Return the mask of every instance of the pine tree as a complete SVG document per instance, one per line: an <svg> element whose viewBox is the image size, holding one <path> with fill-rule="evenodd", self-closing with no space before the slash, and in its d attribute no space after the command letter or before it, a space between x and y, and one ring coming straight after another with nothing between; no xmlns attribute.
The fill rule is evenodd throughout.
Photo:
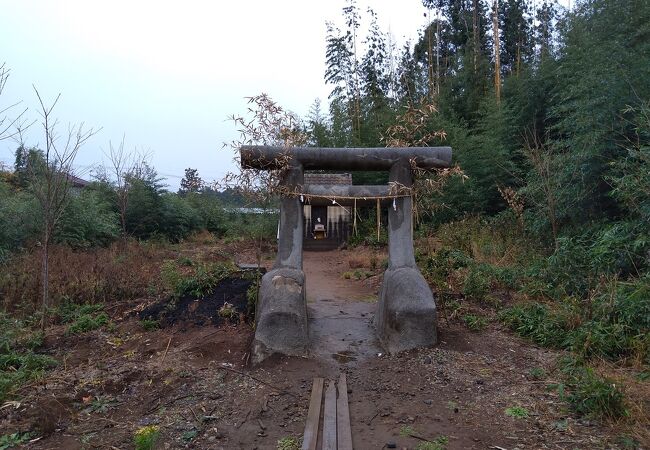
<svg viewBox="0 0 650 450"><path fill-rule="evenodd" d="M197 169L189 168L185 168L185 174L180 184L179 194L197 193L201 191L204 185L204 181L200 177Z"/></svg>

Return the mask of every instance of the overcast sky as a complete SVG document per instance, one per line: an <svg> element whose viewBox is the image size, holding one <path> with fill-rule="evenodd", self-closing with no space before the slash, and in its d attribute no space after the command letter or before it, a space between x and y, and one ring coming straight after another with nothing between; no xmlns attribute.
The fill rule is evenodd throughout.
<svg viewBox="0 0 650 450"><path fill-rule="evenodd" d="M329 89L324 82L326 20L340 24L344 0L209 1L121 0L104 1L74 0L15 0L3 2L0 17L0 64L4 62L12 71L0 101L0 109L17 101L23 102L13 110L29 108L28 117L37 119L37 104L32 83L46 100L53 100L59 92L62 96L55 113L63 124L84 122L88 127L103 128L79 152L77 164L82 171L93 164L102 162L109 141L119 142L125 134L127 147L151 151L153 166L165 177L171 189L176 189L186 167L196 168L206 181L219 178L231 167L232 153L222 150L222 144L236 137L235 127L227 116L246 112L245 97L265 92L282 106L304 116L316 98L326 101ZM359 9L364 12L369 4L378 14L382 28L391 31L399 47L408 39L414 40L426 20L420 0L358 0ZM16 143L3 140L0 144L0 160L12 165ZM36 126L31 129L29 145L42 145L43 138Z"/></svg>

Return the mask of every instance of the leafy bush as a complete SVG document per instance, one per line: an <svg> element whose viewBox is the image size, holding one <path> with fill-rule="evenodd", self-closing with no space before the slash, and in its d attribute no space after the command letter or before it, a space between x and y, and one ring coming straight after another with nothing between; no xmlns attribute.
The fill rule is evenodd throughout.
<svg viewBox="0 0 650 450"><path fill-rule="evenodd" d="M492 286L490 274L489 272L479 265L480 266L473 266L468 273L463 284L463 294L468 298L479 301L484 299L490 291Z"/></svg>
<svg viewBox="0 0 650 450"><path fill-rule="evenodd" d="M161 204L160 215L156 232L164 236L172 242L178 242L187 237L191 233L200 229L202 225L202 218L197 210L186 200L176 194L168 193L164 193L161 197L162 202Z"/></svg>
<svg viewBox="0 0 650 450"><path fill-rule="evenodd" d="M503 310L500 314L500 319L513 330L522 336L530 339L537 344L554 348L562 348L565 344L567 333L570 327L570 323L565 316L552 312L548 306L540 303L529 303L531 304L519 305Z"/></svg>
<svg viewBox="0 0 650 450"><path fill-rule="evenodd" d="M84 248L107 245L119 236L119 222L118 215L112 210L111 205L97 192L88 188L77 194L72 194L60 220L56 238L57 242L66 244L74 248Z"/></svg>
<svg viewBox="0 0 650 450"><path fill-rule="evenodd" d="M37 239L42 228L42 219L39 213L40 208L36 199L32 194L25 190L16 191L6 182L0 180L0 263L5 261L13 252L22 248L27 245L29 241Z"/></svg>

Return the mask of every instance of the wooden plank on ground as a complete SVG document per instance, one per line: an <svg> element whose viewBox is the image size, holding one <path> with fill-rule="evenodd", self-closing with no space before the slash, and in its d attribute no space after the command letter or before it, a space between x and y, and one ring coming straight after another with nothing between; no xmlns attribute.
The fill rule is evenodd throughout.
<svg viewBox="0 0 650 450"><path fill-rule="evenodd" d="M323 388L324 381L323 378L314 378L305 430L304 432L302 450L316 450L318 435Z"/></svg>
<svg viewBox="0 0 650 450"><path fill-rule="evenodd" d="M337 434L336 425L337 421L336 404L336 389L334 381L329 381L328 384L325 395L324 411L323 430L322 450L337 450Z"/></svg>
<svg viewBox="0 0 650 450"><path fill-rule="evenodd" d="M337 430L338 450L352 450L352 439L349 412L348 397L346 376L343 372L340 376L337 387L338 387L337 412Z"/></svg>

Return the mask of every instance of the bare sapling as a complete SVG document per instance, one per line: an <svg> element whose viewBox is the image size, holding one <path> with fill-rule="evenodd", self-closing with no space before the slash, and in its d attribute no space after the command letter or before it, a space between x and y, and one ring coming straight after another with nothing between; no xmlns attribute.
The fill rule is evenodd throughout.
<svg viewBox="0 0 650 450"><path fill-rule="evenodd" d="M86 129L83 123L76 125L69 125L66 132L60 136L58 131L59 125L58 120L53 117L53 111L60 98L60 93L50 106L45 103L38 90L34 87L39 103L44 146L41 161L31 161L28 165L28 172L31 188L40 205L42 220L42 235L40 244L42 253L42 270L41 274L42 292L42 306L41 329L45 328L49 303L49 250L58 224L68 202L74 174L73 164L80 149L97 131L92 129ZM22 141L22 133L19 129L19 133Z"/></svg>

